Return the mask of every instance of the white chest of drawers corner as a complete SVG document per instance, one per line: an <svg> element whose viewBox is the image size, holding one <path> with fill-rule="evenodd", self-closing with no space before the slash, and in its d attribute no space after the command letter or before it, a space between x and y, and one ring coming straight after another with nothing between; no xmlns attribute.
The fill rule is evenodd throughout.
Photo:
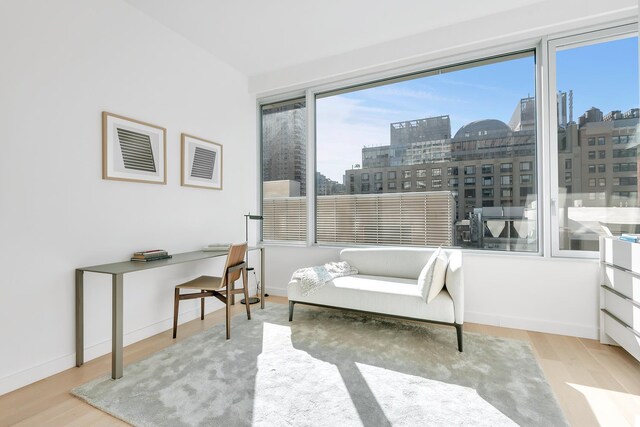
<svg viewBox="0 0 640 427"><path fill-rule="evenodd" d="M619 345L640 361L640 243L632 243L620 240L614 237L603 237L600 243L600 260L601 264L600 291L600 342L604 344Z"/></svg>

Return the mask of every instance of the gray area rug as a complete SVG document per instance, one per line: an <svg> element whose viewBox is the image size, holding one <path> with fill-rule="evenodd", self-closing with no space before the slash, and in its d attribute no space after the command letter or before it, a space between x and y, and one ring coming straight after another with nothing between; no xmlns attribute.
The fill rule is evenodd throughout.
<svg viewBox="0 0 640 427"><path fill-rule="evenodd" d="M115 381L106 376L74 389L72 393L96 407L134 425L143 426L369 426L471 425L476 426L526 425L555 426L567 424L527 342L465 332L465 352L457 352L455 328L407 322L328 309L317 309L297 304L293 322L288 322L287 306L272 303L264 310L252 309L253 321L240 314L232 319L232 340L225 340L224 323L125 367L123 379Z"/></svg>

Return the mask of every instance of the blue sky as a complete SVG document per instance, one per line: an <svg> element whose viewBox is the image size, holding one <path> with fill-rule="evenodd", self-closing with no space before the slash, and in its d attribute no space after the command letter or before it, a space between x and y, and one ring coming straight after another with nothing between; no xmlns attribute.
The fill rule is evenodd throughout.
<svg viewBox="0 0 640 427"><path fill-rule="evenodd" d="M535 64L533 55L525 57L372 88L319 99L316 106L317 122L317 153L318 171L341 183L344 171L361 162L361 150L363 146L389 145L389 124L395 122L444 115L450 116L453 135L463 125L475 120L496 119L508 123L520 99L535 94ZM557 52L557 77L559 90L574 92L574 121L593 105L606 113L614 109L625 111L638 106L638 54L637 37L620 40Z"/></svg>
<svg viewBox="0 0 640 427"><path fill-rule="evenodd" d="M557 88L564 91L573 90L574 96L574 121L593 105L602 110L605 114L613 110L625 111L638 107L638 42L636 37L559 51L557 55Z"/></svg>

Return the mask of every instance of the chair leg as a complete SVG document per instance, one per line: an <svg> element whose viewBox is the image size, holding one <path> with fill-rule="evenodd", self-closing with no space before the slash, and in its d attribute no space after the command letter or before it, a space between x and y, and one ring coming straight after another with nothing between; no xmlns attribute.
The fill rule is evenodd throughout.
<svg viewBox="0 0 640 427"><path fill-rule="evenodd" d="M226 299L225 303L226 315L226 340L230 339L230 323L231 319L230 312L230 302L229 284L227 284L226 289Z"/></svg>
<svg viewBox="0 0 640 427"><path fill-rule="evenodd" d="M176 288L174 294L174 308L173 329L173 339L175 339L177 334L178 313L179 311L179 290L180 289Z"/></svg>
<svg viewBox="0 0 640 427"><path fill-rule="evenodd" d="M202 298L201 299L201 320L204 320L204 315L205 301L204 297ZM203 292L205 291L203 290L202 290Z"/></svg>
<svg viewBox="0 0 640 427"><path fill-rule="evenodd" d="M231 301L231 305L235 305L235 294L231 293L229 297L230 297ZM235 290L235 282L230 283L231 291Z"/></svg>
<svg viewBox="0 0 640 427"><path fill-rule="evenodd" d="M294 306L295 302L293 301L289 301L289 321L291 322L293 319Z"/></svg>
<svg viewBox="0 0 640 427"><path fill-rule="evenodd" d="M250 305L249 300L248 281L246 268L242 270L243 286L243 291L245 300L245 304L247 315L248 320L251 320Z"/></svg>

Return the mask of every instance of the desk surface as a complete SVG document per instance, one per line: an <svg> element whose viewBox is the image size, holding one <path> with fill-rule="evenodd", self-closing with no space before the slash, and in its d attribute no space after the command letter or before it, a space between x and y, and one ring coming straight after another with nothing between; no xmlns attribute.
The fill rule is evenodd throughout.
<svg viewBox="0 0 640 427"><path fill-rule="evenodd" d="M224 250L216 251L199 251L173 254L172 258L145 262L126 261L79 268L76 270L81 271L110 274L122 274L178 264L188 262L223 256L227 255L228 251ZM248 251L261 249L261 247L249 247Z"/></svg>

